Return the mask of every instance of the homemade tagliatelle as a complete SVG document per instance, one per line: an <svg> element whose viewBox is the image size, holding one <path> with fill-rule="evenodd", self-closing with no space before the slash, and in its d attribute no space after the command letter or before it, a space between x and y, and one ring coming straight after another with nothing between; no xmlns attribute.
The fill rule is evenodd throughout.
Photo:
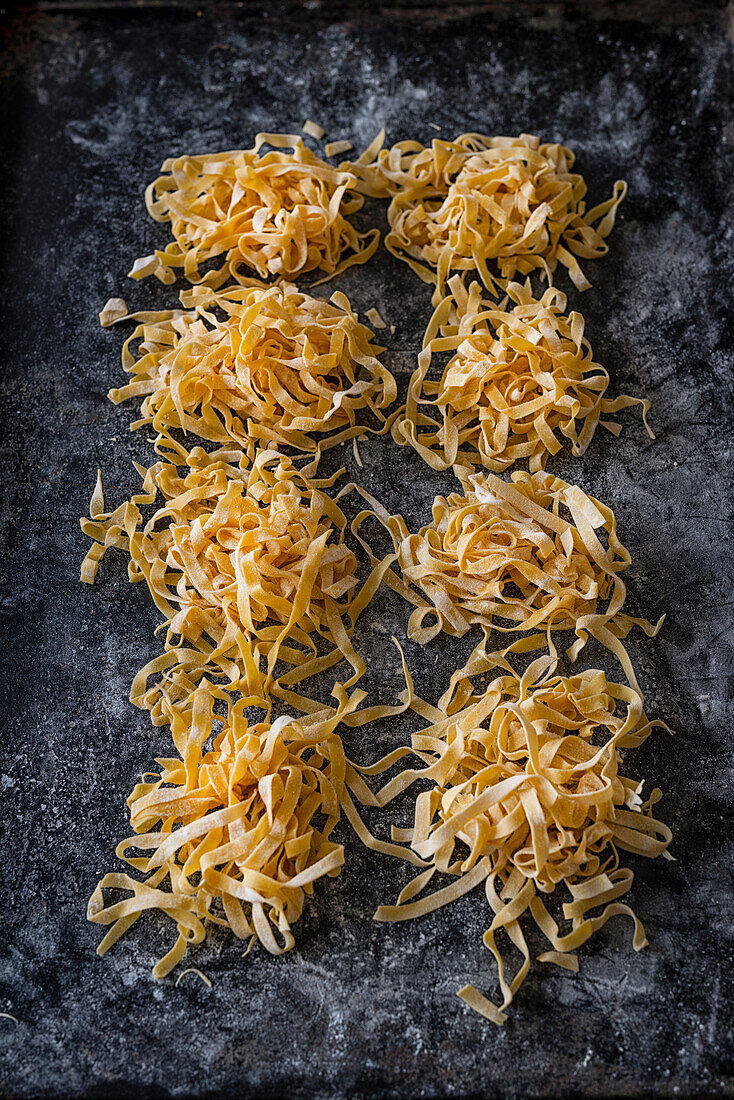
<svg viewBox="0 0 734 1100"><path fill-rule="evenodd" d="M560 263L580 291L590 287L579 262L603 256L627 185L618 180L609 199L587 212L586 185L568 148L528 135L493 137L470 133L426 147L409 140L382 151L384 131L354 163L330 166L291 134L258 134L253 149L168 159L145 195L151 217L171 226L171 244L135 262L129 276L172 284L179 270L190 283L175 310L129 314L122 298L107 301L100 323L137 322L122 352L129 383L109 393L115 403L139 397L142 411L132 428L151 427L159 462L138 468L142 490L109 512L99 477L82 530L93 540L80 576L91 585L108 548L126 552L130 581L144 581L162 617L162 651L135 676L129 696L173 742L128 798L132 835L116 848L127 869L103 876L89 901L88 918L109 928L98 950L103 955L147 909L171 918L177 939L152 972L164 978L215 924L277 956L294 946L293 928L317 882L339 873L346 857L333 832L344 817L366 846L414 865L416 876L374 919L391 923L425 915L482 886L494 916L483 940L498 965L500 1002L466 985L458 995L486 1018L500 1025L536 954L525 937L528 914L549 943L537 960L577 970L576 949L616 914L633 919L635 951L646 945L644 929L623 899L633 881L619 854L666 855L671 831L651 815L660 793L620 773L622 757L663 723L648 720L624 640L635 624L651 636L661 627L627 615L623 572L631 563L610 508L544 470L563 447L580 457L600 424L617 435L613 414L643 400L606 397L610 376L594 360L581 317L552 284ZM398 390L374 337L341 293L326 301L305 294L289 280L317 271L321 282L374 255L380 231L360 232L352 222L368 195L389 199L387 247L433 288L434 310L403 409L392 411ZM413 605L407 634L420 644L482 626L483 639L450 678L437 706L418 698L400 645L405 688L387 704L363 705L365 662L354 640L357 623L383 581ZM339 476L315 479L323 451L349 441L362 467L357 441L391 431L397 444L413 446L435 470L454 469L462 490L434 500L432 521L415 533L358 485L330 493ZM339 734L410 710L429 724L374 764L348 761ZM599 669L559 675L557 631L572 631L567 655L575 661L591 635L620 661L628 684L614 683ZM384 811L406 794L414 803L408 823L395 821L389 840L362 820L360 806ZM350 526L373 566L360 576L339 498L353 490L369 501ZM377 518L392 538L391 552L378 558L363 535L367 518ZM182 445L179 433L210 442L218 451ZM513 635L502 653L491 649L493 631ZM496 475L520 460L530 467L506 481ZM529 279L537 271L549 287L537 300ZM388 327L377 309L364 313L373 330ZM514 976L505 973L510 945L520 954ZM327 143L326 154L343 157L350 142ZM303 132L321 141L324 128L307 119ZM307 457L299 470L281 447ZM333 705L319 701L328 679Z"/></svg>
<svg viewBox="0 0 734 1100"><path fill-rule="evenodd" d="M450 292L437 308L428 327L416 369L410 381L406 407L391 429L396 443L412 445L431 467L440 471L456 464L479 465L500 472L519 460L527 460L531 472L544 468L549 456L557 454L566 443L576 457L585 453L599 423L617 436L621 426L604 418L638 403L645 418L650 402L624 395L611 400L604 397L610 380L606 370L594 361L590 345L584 336L584 319L577 311L565 315L566 298L558 289L548 288L539 301L533 297L529 284L508 283L507 292L512 304L482 302L480 285L475 282L467 290L458 275L450 279ZM439 379L427 378L435 355L452 353Z"/></svg>
<svg viewBox="0 0 734 1100"><path fill-rule="evenodd" d="M537 658L521 678L499 654L496 658L507 671L459 706L436 709L419 704L431 724L413 737L413 749L425 766L398 773L373 799L383 807L417 779L430 780L431 788L416 796L413 826L393 829L393 840L404 843L428 865L401 893L396 904L381 906L374 915L378 921L401 921L425 915L483 883L494 917L483 939L496 961L503 1000L498 1006L469 985L458 992L470 1006L497 1024L505 1023L505 1011L530 969L530 951L521 925L531 916L551 947L537 958L575 971L579 965L574 951L613 916L625 914L633 920L635 951L646 945L644 930L629 906L618 901L632 886L633 872L618 865L620 850L652 858L665 852L671 838L669 827L651 817L650 809L661 793L655 789L643 804L641 782L619 775L620 750L639 745L659 723L647 721L638 692L608 680L601 670L589 669L571 677L555 675L553 657ZM561 911L571 927L562 931L541 898L554 892L562 884L570 896ZM520 953L522 963L511 981L505 976L506 951L501 942L502 933ZM450 885L421 897L437 871L458 877ZM381 765L363 770L374 775Z"/></svg>
<svg viewBox="0 0 734 1100"><path fill-rule="evenodd" d="M442 300L444 286L452 272L476 271L489 291L494 293L508 281L539 268L550 282L559 262L566 267L578 290L590 287L577 259L598 258L608 251L606 239L613 227L618 206L626 192L626 183L617 180L610 198L587 212L584 200L587 188L582 176L572 171L575 155L561 144L541 143L537 136L495 137L468 132L451 141L435 139L428 149L416 141L404 141L381 151L373 162L341 165L359 176L364 193L391 198L388 215L390 230L384 242L390 252L407 263L424 281L435 284L434 306Z"/></svg>
<svg viewBox="0 0 734 1100"><path fill-rule="evenodd" d="M365 494L373 509L362 513L353 521L356 533L367 518L375 515L391 534L403 578L389 571L384 580L417 607L409 621L408 636L424 645L442 631L461 637L477 622L490 631L573 630L578 638L569 654L575 658L590 634L616 653L633 687L636 683L631 664L621 641L636 624L651 636L659 627L623 613L626 589L620 574L631 564L630 554L618 539L614 513L578 487L542 471L532 474L516 471L509 483L493 474L473 474L464 479L464 492L434 499L432 522L412 535L400 515L390 516L374 499Z"/></svg>
<svg viewBox="0 0 734 1100"><path fill-rule="evenodd" d="M310 715L307 725L285 715L271 723L248 724L243 705L202 679L191 700L170 710L171 732L178 756L158 761L159 769L136 786L128 800L134 836L119 844L117 854L146 877L111 872L100 881L89 902L88 919L111 927L97 951L103 955L145 910L158 910L174 920L179 934L173 948L154 966L153 975L164 978L182 958L188 946L204 940L208 922L228 927L239 939L257 940L273 955L293 948L292 925L301 914L306 896L321 877L337 875L344 861L343 846L329 839L339 817L345 767L342 743L334 731L345 708ZM214 699L226 699L227 715L216 733ZM125 892L124 900L109 900L109 890ZM147 853L143 856L128 854L131 848Z"/></svg>
<svg viewBox="0 0 734 1100"><path fill-rule="evenodd" d="M359 678L366 667L350 641L357 619L374 594L394 555L377 564L360 589L355 575L357 560L344 541L347 518L324 491L335 479L311 481L297 471L290 460L273 451L259 451L248 472L244 456L234 453L209 456L197 447L187 456L188 468L182 471L172 462L158 462L148 470L140 468L144 492L110 513L105 511L100 481L91 502L91 518L82 521L82 530L95 541L82 566L82 580L93 583L98 564L109 547L118 547L130 554L129 575L132 581L144 579L167 626L165 652L145 666L132 683L131 701L151 711L154 721L168 721L160 710L165 701L187 699L202 674L269 708L268 698L346 659L355 671L347 687ZM138 504L152 504L160 493L163 502L145 524ZM274 666L278 660L290 667L273 683ZM328 643L326 652L320 654L316 639L320 636Z"/></svg>
<svg viewBox="0 0 734 1100"><path fill-rule="evenodd" d="M162 434L175 427L208 440L223 443L234 442L246 448L251 441L290 446L313 455L370 430L361 421L363 412L373 413L378 423L384 422L383 410L395 402L396 380L376 357L383 349L372 344L373 333L359 322L344 294L334 294L330 303L302 293L292 284L284 282L269 286L248 279L243 285L216 291L201 285L181 294L184 310L132 315L141 321L125 343L121 362L133 381L109 394L115 403L143 395L141 417L132 427L150 425Z"/></svg>
<svg viewBox="0 0 734 1100"><path fill-rule="evenodd" d="M357 178L348 170L334 167L318 157L295 135L259 133L252 149L166 159L160 176L146 189L146 206L155 221L170 223L174 240L166 248L136 261L129 275L138 279L154 274L164 283L174 282L174 268L181 268L188 281L221 285L231 275L238 277L243 266L266 278L272 275L290 278L319 268L328 278L350 266L366 262L379 245L379 230L360 234L348 219L362 207L364 199L355 189ZM201 277L199 264L225 254L227 260L221 268Z"/></svg>

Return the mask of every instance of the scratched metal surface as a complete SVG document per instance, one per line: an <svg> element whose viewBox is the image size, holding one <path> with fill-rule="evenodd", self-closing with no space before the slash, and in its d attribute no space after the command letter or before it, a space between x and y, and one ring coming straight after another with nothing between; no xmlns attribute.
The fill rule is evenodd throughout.
<svg viewBox="0 0 734 1100"><path fill-rule="evenodd" d="M146 1096L349 1097L714 1095L732 1092L732 556L731 169L732 165L731 54L722 11L706 3L679 8L590 4L574 10L530 4L523 19L477 5L397 13L297 4L196 9L188 5L55 5L3 15L0 115L4 257L0 270L2 465L2 851L0 1009L18 1019L0 1018L0 1088L4 1096ZM100 875L115 866L113 846L127 831L123 801L136 777L165 746L165 735L126 702L132 674L157 650L147 593L127 585L123 560L110 555L93 590L76 581L85 543L77 526L99 465L112 502L135 488L131 457L150 458L148 443L127 431L134 409L110 405L104 394L120 377L118 332L99 330L95 315L108 296L123 294L132 307L161 307L174 302L170 288L125 280L131 261L166 239L144 213L142 190L169 153L247 146L258 129L297 130L307 116L361 147L384 124L391 140L463 131L534 132L572 146L596 200L621 176L631 185L607 259L587 266L595 287L570 301L587 316L589 337L617 392L644 393L653 400L654 444L630 414L620 441L600 435L581 462L559 456L553 469L613 505L634 560L629 587L633 611L669 620L658 639L632 642L651 712L674 727L627 758L628 771L665 790L658 812L675 829L675 863L635 863L633 902L648 931L651 947L635 957L628 924L613 921L582 950L579 976L534 969L501 1032L460 1004L454 991L468 980L496 994L495 974L480 939L489 917L481 892L412 926L379 927L370 920L376 904L395 897L408 871L364 851L344 829L348 860L340 878L320 884L298 927L296 951L277 960L216 935L193 958L214 984L155 982L149 968L171 940L163 919L142 920L102 961L94 953L100 930L84 921L86 900ZM386 357L405 385L428 313L427 289L383 252L338 282L361 310L374 304L395 328ZM363 446L363 472L347 450L339 460L412 524L425 520L434 493L451 490L451 475L434 475L413 455L380 439ZM388 636L404 638L407 608L384 595L365 619L360 641L370 660L366 682L385 700L400 687ZM468 648L442 640L425 651L405 647L421 693L434 698ZM414 729L408 721L348 736L348 751L366 761ZM385 214L377 203L365 215L380 224Z"/></svg>

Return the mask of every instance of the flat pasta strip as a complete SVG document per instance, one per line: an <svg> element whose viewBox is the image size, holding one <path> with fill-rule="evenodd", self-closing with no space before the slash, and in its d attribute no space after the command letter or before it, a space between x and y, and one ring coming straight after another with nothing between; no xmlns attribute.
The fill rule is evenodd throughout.
<svg viewBox="0 0 734 1100"><path fill-rule="evenodd" d="M254 270L260 277L279 276L292 277L317 269L330 277L352 265L366 262L379 245L379 230L360 234L348 219L361 208L365 199L354 189L358 179L348 170L334 167L315 155L297 135L260 133L252 149L166 159L161 174L146 190L146 206L155 221L169 223L174 239L167 247L137 261L130 273L134 279L154 275L164 283L172 283L178 267L189 281L221 286L229 276L239 277L242 267ZM198 266L223 254L227 258L222 268L201 276Z"/></svg>
<svg viewBox="0 0 734 1100"><path fill-rule="evenodd" d="M303 124L302 131L316 140L320 140L324 137L325 131L323 127L320 124L316 123L309 119Z"/></svg>
<svg viewBox="0 0 734 1100"><path fill-rule="evenodd" d="M444 296L444 287L453 272L477 272L486 288L494 294L511 280L539 269L550 282L559 262L566 267L578 290L590 287L578 259L598 258L608 251L606 240L614 225L617 207L627 193L624 181L616 181L611 198L588 211L584 200L587 188L582 176L572 171L575 155L561 144L541 143L537 136L495 137L467 132L450 142L436 138L428 148L415 141L403 141L378 153L373 161L341 165L357 174L364 194L390 198L386 249L405 262L425 281L436 285L432 303L437 306Z"/></svg>
<svg viewBox="0 0 734 1100"><path fill-rule="evenodd" d="M179 963L188 946L203 942L209 923L227 927L239 938L258 942L273 955L293 948L292 927L319 878L338 875L344 861L344 848L330 838L340 815L345 769L343 747L335 730L345 710L341 707L304 724L286 715L273 722L247 723L244 700L235 701L203 679L189 702L172 709L171 731L178 756L158 762L159 772L138 784L128 799L133 836L118 845L117 855L146 878L112 872L102 878L89 901L88 920L111 927L97 951L102 955L146 910L162 912L176 924L177 937L173 947L153 968L155 977L164 977ZM216 699L227 701L227 716L223 720L214 708ZM127 895L121 900L109 900L109 890ZM215 719L222 728L213 736Z"/></svg>
<svg viewBox="0 0 734 1100"><path fill-rule="evenodd" d="M176 428L217 443L235 443L245 448L253 441L287 447L316 455L368 430L386 431L384 412L396 399L396 380L377 357L383 349L372 344L373 333L359 322L345 295L335 292L330 302L301 293L294 285L283 281L271 286L249 279L241 285L218 291L200 285L182 293L183 310L138 315L140 322L123 346L122 364L132 381L108 394L114 403L142 396L141 416L132 427L151 426L163 435ZM362 423L362 413L372 414L381 428L367 429Z"/></svg>
<svg viewBox="0 0 734 1100"><path fill-rule="evenodd" d="M628 906L619 901L632 887L632 872L619 866L620 850L651 858L666 854L672 836L668 827L650 815L660 793L656 789L645 803L641 795L642 783L620 775L621 750L641 744L659 722L647 719L639 693L631 687L609 681L603 671L591 668L570 677L556 675L553 657L537 658L521 677L500 653L485 665L506 668L487 688L446 704L446 695L431 724L412 737L413 750L425 766L400 773L372 797L382 807L417 780L428 780L431 788L416 796L413 827L393 829L393 834L428 866L401 894L396 905L378 908L375 920L398 921L425 915L484 882L486 896L494 915L483 941L495 958L503 1001L498 1006L469 985L458 993L475 1010L497 1024L505 1023L505 1012L530 969L530 953L521 925L532 917L552 947L537 958L576 971L576 949L614 915L629 915L633 921L635 951L646 945L644 930ZM569 892L562 914L571 927L562 933L542 901L561 885ZM506 980L502 935L521 952L522 964L511 981ZM456 876L452 886L425 894L434 871ZM373 775L395 764L396 754L360 772Z"/></svg>
<svg viewBox="0 0 734 1100"><path fill-rule="evenodd" d="M567 299L558 289L548 288L539 301L533 297L529 284L510 283L506 287L510 302L499 304L482 301L480 284L473 282L467 291L458 275L450 279L450 292L437 307L427 329L417 368L411 377L405 409L392 426L393 439L400 445L410 444L434 469L443 470L458 464L501 471L524 459L532 472L545 468L548 458L568 445L574 457L584 454L599 424L618 435L620 426L607 418L622 409L639 403L645 419L650 402L624 395L612 400L604 397L610 380L607 371L594 361L591 348L584 336L584 319L578 312L565 313ZM438 381L428 377L434 358L443 353L451 353Z"/></svg>

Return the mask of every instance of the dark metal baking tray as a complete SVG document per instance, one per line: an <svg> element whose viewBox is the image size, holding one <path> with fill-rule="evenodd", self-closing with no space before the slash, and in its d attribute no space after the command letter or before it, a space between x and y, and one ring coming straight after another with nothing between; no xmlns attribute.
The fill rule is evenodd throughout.
<svg viewBox="0 0 734 1100"><path fill-rule="evenodd" d="M5 1096L387 1097L719 1095L732 1092L732 973L734 965L732 878L732 404L732 60L725 9L715 4L436 4L52 4L4 8L0 57L3 256L0 271L2 426L2 678L0 1009L18 1020L0 1019L0 1089ZM585 313L591 344L612 375L612 389L651 397L654 443L630 413L620 440L600 434L582 461L559 457L552 468L613 505L633 557L629 591L635 613L669 616L659 638L631 643L651 711L676 731L655 736L629 760L629 770L665 791L657 811L673 827L675 863L634 861L633 903L647 928L651 947L636 957L625 921L611 922L582 950L579 976L534 969L501 1032L466 1010L454 991L468 980L493 994L496 978L480 937L489 919L481 892L414 925L378 926L370 919L377 903L394 898L409 871L366 851L344 830L349 855L342 875L319 886L298 926L296 951L276 960L256 950L245 960L232 937L215 936L194 957L214 983L154 981L149 968L171 939L162 919L142 920L103 960L94 955L100 930L85 921L85 902L100 875L115 866L113 846L127 831L124 800L135 778L163 748L166 735L126 701L132 674L158 649L147 591L127 584L122 557L108 556L94 590L77 583L85 542L78 528L99 465L113 503L136 487L130 457L151 458L144 434L128 435L132 407L113 408L104 395L120 379L119 332L99 330L96 314L108 296L123 294L132 308L172 304L173 289L125 280L132 259L166 239L144 212L142 190L169 153L248 146L257 130L297 130L308 116L361 147L384 125L391 140L464 132L534 132L572 146L596 200L621 176L631 185L606 259L587 265L594 289L569 299ZM383 251L367 267L347 273L339 284L362 310L374 304L395 328L386 358L405 386L429 311L427 288ZM425 521L433 494L451 489L451 474L433 475L416 456L383 439L364 445L362 472L347 448L340 461L412 524ZM388 636L404 638L407 608L387 594L364 622L362 642L370 658L367 680L384 698L400 686ZM443 640L426 651L405 647L422 693L434 698L469 646ZM408 735L410 720L347 736L349 751L366 760Z"/></svg>

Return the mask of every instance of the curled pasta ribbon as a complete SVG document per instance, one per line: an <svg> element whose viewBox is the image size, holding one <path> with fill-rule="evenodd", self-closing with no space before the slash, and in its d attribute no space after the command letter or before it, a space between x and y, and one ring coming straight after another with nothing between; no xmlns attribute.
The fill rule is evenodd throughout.
<svg viewBox="0 0 734 1100"><path fill-rule="evenodd" d="M319 268L328 278L355 264L365 263L378 247L379 230L360 235L348 219L361 208L365 199L354 189L358 179L348 170L336 168L317 157L297 135L258 133L252 149L166 159L160 176L146 189L146 206L156 222L169 222L174 239L166 248L136 261L130 276L140 279L154 273L164 284L174 282L174 268L181 268L189 282L220 286L231 274L238 278L242 266L253 269L264 279L272 275L290 278ZM199 264L225 254L225 266L202 277L199 272Z"/></svg>
<svg viewBox="0 0 734 1100"><path fill-rule="evenodd" d="M554 658L540 657L520 677L500 654L495 662L507 669L482 692L469 694L452 713L428 708L431 724L412 737L413 750L425 766L399 773L373 798L384 806L418 779L430 781L430 788L417 795L412 827L393 829L393 839L408 846L428 866L402 891L397 904L378 908L375 920L396 921L420 917L483 883L494 917L483 939L496 961L503 1000L498 1006L468 985L458 995L498 1025L530 968L530 952L521 926L529 913L553 949L538 955L539 960L577 970L575 950L611 917L623 913L633 919L635 951L646 945L644 930L630 908L618 901L632 886L633 872L618 866L619 850L651 858L665 853L672 836L668 827L651 816L651 807L661 793L655 790L644 804L641 783L619 774L620 750L641 744L659 722L648 722L638 691L607 680L605 672L591 668L571 677L556 675ZM571 896L561 911L571 927L562 933L541 899L564 885ZM498 940L502 932L521 953L522 965L511 981L506 980L503 952ZM421 897L436 871L457 877L449 887ZM395 755L364 771L373 775L395 763Z"/></svg>
<svg viewBox="0 0 734 1100"><path fill-rule="evenodd" d="M359 322L344 294L336 293L329 302L300 293L294 285L283 281L270 287L249 279L245 284L217 292L203 285L181 293L183 310L137 315L141 321L123 346L122 365L133 380L108 394L114 403L142 396L141 417L132 428L150 425L164 435L173 427L217 443L236 443L246 448L251 441L288 446L314 455L370 430L357 420L362 412L372 413L379 422L384 422L383 410L395 402L396 381L376 356L384 349L372 345L373 333Z"/></svg>
<svg viewBox="0 0 734 1100"><path fill-rule="evenodd" d="M648 434L654 439L645 419L650 402L624 395L612 400L604 397L610 380L607 371L594 361L590 345L584 336L584 319L577 311L566 315L566 295L550 287L538 302L527 284L509 283L506 289L513 306L482 302L480 284L472 283L468 292L458 275L450 279L450 293L437 307L426 333L417 368L411 378L404 413L393 423L392 436L399 445L411 445L434 469L443 470L455 464L480 465L494 471L504 470L519 460L527 460L531 472L545 468L547 460L567 443L575 457L584 454L599 424L618 436L621 426L605 418L631 405L641 405ZM435 356L441 353L452 353L438 381L427 378Z"/></svg>
<svg viewBox="0 0 734 1100"><path fill-rule="evenodd" d="M588 189L582 176L572 171L575 155L561 144L541 143L537 136L495 137L469 133L450 141L435 139L428 149L415 141L400 142L389 149L382 149L372 162L341 165L359 175L362 190L369 195L391 198L387 219L391 228L384 242L390 253L405 261L421 279L436 286L432 303L437 306L443 297L443 289L452 272L476 271L489 291L495 294L507 281L539 269L550 282L560 261L579 290L590 287L577 259L599 258L609 250L605 240L613 228L618 205L626 195L626 183L617 180L610 198L587 212L584 198Z"/></svg>
<svg viewBox="0 0 734 1100"><path fill-rule="evenodd" d="M425 645L442 631L461 637L476 623L488 631L574 630L577 640L568 652L574 660L591 633L617 656L631 685L637 689L636 677L622 641L635 625L653 637L664 619L654 625L623 612L627 592L621 574L631 563L631 555L618 538L615 514L602 503L548 472L513 472L510 483L493 474L469 474L457 466L464 490L434 500L432 522L412 535L400 515L391 516L363 490L356 489L373 506L353 520L355 535L367 518L375 516L391 534L402 577L389 570L384 581L416 607L409 620L408 637ZM376 563L368 544L359 538Z"/></svg>
<svg viewBox="0 0 734 1100"><path fill-rule="evenodd" d="M258 941L273 955L290 950L295 942L291 929L319 878L338 875L344 860L343 846L329 839L339 817L345 770L343 747L335 730L343 714L350 712L352 700L309 718L307 725L285 715L272 723L248 724L244 700L235 701L203 679L188 705L171 708L171 732L178 756L158 761L159 771L136 786L128 800L133 835L118 846L117 855L146 878L111 872L102 878L89 901L88 919L110 927L97 952L103 955L145 910L158 910L173 920L179 933L172 949L154 966L153 975L164 978L182 958L188 946L204 941L207 921L229 928L238 938ZM213 709L215 700L227 699L227 717L223 720ZM130 893L122 900L107 900L107 890ZM212 738L214 719L223 725ZM146 854L129 854L130 848Z"/></svg>
<svg viewBox="0 0 734 1100"><path fill-rule="evenodd" d="M269 708L270 697L346 659L355 672L345 686L354 684L366 667L350 641L357 619L375 593L394 555L377 564L360 589L356 576L356 557L343 540L348 522L337 504L323 491L334 479L310 480L297 471L290 460L271 450L257 452L249 472L243 455L237 468L225 453L209 457L198 447L190 453L186 471L171 462L159 462L147 470L139 466L144 492L109 513L105 511L100 479L82 530L95 541L82 566L81 580L93 583L99 561L111 546L128 552L130 580L144 580L166 623L165 652L143 668L132 683L131 700L150 711L155 722L167 721L160 709L162 700L184 701L203 674ZM163 502L145 524L138 505L156 502L159 493ZM276 660L290 667L273 681ZM333 648L322 654L314 638L323 638Z"/></svg>

